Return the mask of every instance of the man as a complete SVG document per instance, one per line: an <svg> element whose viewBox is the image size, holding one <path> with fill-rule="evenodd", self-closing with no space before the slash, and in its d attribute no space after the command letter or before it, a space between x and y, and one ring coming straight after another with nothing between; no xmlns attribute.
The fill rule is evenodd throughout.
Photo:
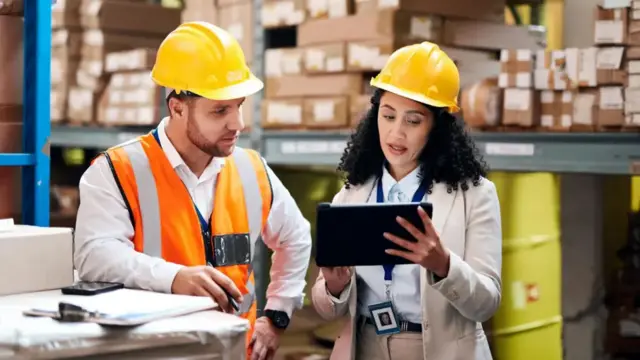
<svg viewBox="0 0 640 360"><path fill-rule="evenodd" d="M252 326L247 338L251 359L270 359L278 346L279 334L286 328L294 308L301 307L311 245L309 224L284 186L256 152L234 147L243 126L241 107L245 98L261 90L264 84L250 72L238 42L224 30L205 22L189 22L181 25L167 36L159 48L151 77L158 85L172 90L167 99L169 114L153 132L108 150L94 161L80 181L80 205L77 216L75 264L82 280L120 282L129 287L169 293L210 296L227 312L235 312L227 294L240 304L236 314L248 318ZM265 316L256 319L253 272L249 263L256 241L260 237L274 252Z"/></svg>

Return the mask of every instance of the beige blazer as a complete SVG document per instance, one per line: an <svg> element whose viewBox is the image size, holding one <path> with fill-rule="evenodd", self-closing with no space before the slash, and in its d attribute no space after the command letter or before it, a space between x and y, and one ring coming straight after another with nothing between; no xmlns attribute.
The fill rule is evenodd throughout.
<svg viewBox="0 0 640 360"><path fill-rule="evenodd" d="M424 358L428 360L492 360L487 340L481 323L493 316L501 301L501 278L502 240L500 210L495 184L483 178L480 185L465 192L459 191L448 193L445 184L435 184L428 200L434 206L433 223L444 244L450 251L450 268L448 277L435 284L432 274L425 269L421 273L421 302L423 309L423 344ZM338 299L329 295L321 272L312 290L312 298L315 309L325 320L334 320L348 315L350 319L337 339L330 360L355 360L357 291L354 273L350 284ZM375 178L362 185L341 190L333 199L333 203L366 203L375 185Z"/></svg>

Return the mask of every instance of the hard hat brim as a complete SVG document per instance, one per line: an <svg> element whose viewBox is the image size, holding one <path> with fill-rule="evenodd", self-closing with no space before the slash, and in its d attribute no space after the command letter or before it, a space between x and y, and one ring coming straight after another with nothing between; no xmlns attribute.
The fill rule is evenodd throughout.
<svg viewBox="0 0 640 360"><path fill-rule="evenodd" d="M371 86L378 88L415 101L421 103L431 106L439 108L447 108L449 113L457 113L460 109L458 105L447 102L437 101L439 100L432 99L421 94L417 94L415 93L402 90L394 86L380 81L373 77L370 82Z"/></svg>
<svg viewBox="0 0 640 360"><path fill-rule="evenodd" d="M208 99L221 101L228 100L237 99L250 96L256 94L264 88L264 83L252 74L247 80L233 85L217 89L186 89L189 91Z"/></svg>

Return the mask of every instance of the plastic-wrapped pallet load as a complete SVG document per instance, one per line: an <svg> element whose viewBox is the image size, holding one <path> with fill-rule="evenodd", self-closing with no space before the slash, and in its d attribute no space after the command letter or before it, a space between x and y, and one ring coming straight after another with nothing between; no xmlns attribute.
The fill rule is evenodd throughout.
<svg viewBox="0 0 640 360"><path fill-rule="evenodd" d="M23 46L23 19L19 17L0 15L0 149L0 153L12 153L21 151L22 116ZM0 219L17 216L20 212L19 205L20 183L19 179L20 169L15 167L0 167L0 215Z"/></svg>
<svg viewBox="0 0 640 360"><path fill-rule="evenodd" d="M0 297L0 359L66 359L71 358L94 359L197 359L244 360L246 355L246 333L250 325L246 319L216 311L217 305L210 298L168 294L128 289L121 289L92 296L64 295L58 290L34 292ZM57 313L61 302L75 306L74 313L84 310L88 315L83 322L68 322L55 320L49 317L24 316L24 311L41 314L47 311ZM97 323L111 325L106 328Z"/></svg>

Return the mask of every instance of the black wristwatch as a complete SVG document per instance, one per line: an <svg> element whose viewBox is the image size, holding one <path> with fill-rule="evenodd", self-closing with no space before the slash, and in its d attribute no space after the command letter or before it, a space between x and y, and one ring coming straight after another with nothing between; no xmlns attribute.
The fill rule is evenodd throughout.
<svg viewBox="0 0 640 360"><path fill-rule="evenodd" d="M288 326L290 322L290 319L286 312L273 310L265 310L264 315L269 318L273 325L278 329L285 330Z"/></svg>

